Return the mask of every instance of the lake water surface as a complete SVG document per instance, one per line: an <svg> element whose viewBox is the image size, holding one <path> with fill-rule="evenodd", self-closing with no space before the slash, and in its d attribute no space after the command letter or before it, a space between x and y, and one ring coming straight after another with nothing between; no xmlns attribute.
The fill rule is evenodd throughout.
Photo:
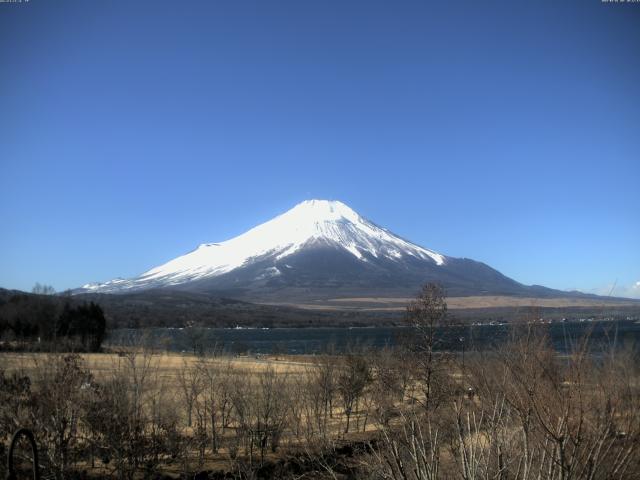
<svg viewBox="0 0 640 480"><path fill-rule="evenodd" d="M270 353L309 354L331 351L343 352L353 347L364 346L379 348L393 345L405 338L416 335L412 327L369 327L365 328L294 328L248 329L196 328L179 329L161 328L145 330L119 329L111 332L107 343L115 346L145 343L175 351L190 351L196 349L202 351L223 350L232 353L266 354ZM577 341L586 335L590 336L593 349L598 350L612 346L619 348L627 344L640 345L640 322L632 320L609 321L560 322L535 326L546 330L555 349L562 354L568 352ZM450 326L438 328L438 348L445 351L484 350L497 346L509 339L515 330L507 324L493 325Z"/></svg>

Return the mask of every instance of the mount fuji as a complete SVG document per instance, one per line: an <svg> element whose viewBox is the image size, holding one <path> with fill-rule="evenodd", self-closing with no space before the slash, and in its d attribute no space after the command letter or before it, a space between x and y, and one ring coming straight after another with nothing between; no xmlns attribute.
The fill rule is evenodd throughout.
<svg viewBox="0 0 640 480"><path fill-rule="evenodd" d="M364 218L341 201L307 200L290 210L232 239L219 243L202 244L192 251L149 270L135 278L111 280L105 283L91 283L77 289L73 293L128 293L153 289L166 289L218 294L258 302L282 302L317 301L341 297L394 297L413 296L424 282L435 281L444 286L449 296L499 295L548 297L567 296L567 293L536 286L527 286L509 278L485 264L469 259L446 256L408 241Z"/></svg>

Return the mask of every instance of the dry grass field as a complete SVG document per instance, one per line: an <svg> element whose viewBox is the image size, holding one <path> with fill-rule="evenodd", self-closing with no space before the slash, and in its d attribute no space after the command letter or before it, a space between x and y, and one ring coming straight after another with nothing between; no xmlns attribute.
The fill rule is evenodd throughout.
<svg viewBox="0 0 640 480"><path fill-rule="evenodd" d="M401 480L507 478L522 480L640 479L640 365L636 351L628 350L594 358L584 343L568 355L559 356L551 347L543 326L523 325L512 340L497 350L468 353L465 359L434 353L432 331L424 325L416 341L393 349L365 350L340 355L308 356L209 357L136 349L97 354L0 353L0 434L4 442L19 425L34 430L43 457L42 470L57 478L71 478L79 472L88 477L163 478L228 478L339 479L356 478Z"/></svg>
<svg viewBox="0 0 640 480"><path fill-rule="evenodd" d="M308 387L316 381L315 377L321 367L313 357L299 356L253 356L204 357L169 352L129 349L119 352L78 354L73 356L80 370L88 372L95 387L114 385L118 390L108 394L113 397L123 392L132 401L139 404L139 411L132 416L143 416L147 422L173 423L173 427L182 439L180 446L174 446L180 457L180 461L173 460L170 451L155 456L163 474L178 477L191 470L228 472L245 466L237 453L238 448L251 458L259 455L259 464L274 462L296 451L307 457L311 433L301 431L311 424L319 424L308 407ZM0 352L0 372L7 378L29 376L35 396L51 388L65 390L58 377L66 375L68 353ZM322 424L326 438L345 438L345 414L343 405L335 398L329 402ZM110 476L118 473L118 467L98 459L78 459L74 463L74 468L86 471L92 476ZM348 438L356 439L376 428L373 422L362 422L369 413L356 408L350 416L351 428ZM69 378L65 382L78 384L82 390L89 380L80 372L81 379ZM63 400L79 405L86 402L74 392ZM273 428L281 430L277 441L266 437ZM255 435L264 435L263 444L254 445ZM216 437L216 448L211 447L212 435ZM253 467L257 461L254 457L248 464ZM120 465L120 470L126 470L127 465ZM101 399L95 398L91 402L99 403ZM54 384L44 387L50 380Z"/></svg>
<svg viewBox="0 0 640 480"><path fill-rule="evenodd" d="M148 358L143 351L131 351L120 353L83 353L79 354L89 370L98 378L106 378L128 361L128 353L136 353L135 360L140 367L147 360L159 374L161 378L176 379L179 373L185 368L192 368L203 358L188 354L161 351L148 354ZM272 370L280 374L301 374L314 365L309 357L298 356L292 357L282 356L240 356L208 358L207 362L220 367L229 368L238 374L263 373L268 370ZM30 373L55 355L48 353L20 352L0 352L0 364L7 373L16 371Z"/></svg>
<svg viewBox="0 0 640 480"><path fill-rule="evenodd" d="M640 302L632 300L608 298L604 299L567 297L561 298L546 298L499 296L470 296L466 297L447 297L448 308L452 310L495 308L507 307L512 308L536 307L541 308L566 308L585 307L605 309L612 306L623 307L640 307ZM379 311L404 311L407 304L413 299L404 297L346 297L323 300L319 300L315 303L293 304L288 304L288 306L312 310L356 310Z"/></svg>

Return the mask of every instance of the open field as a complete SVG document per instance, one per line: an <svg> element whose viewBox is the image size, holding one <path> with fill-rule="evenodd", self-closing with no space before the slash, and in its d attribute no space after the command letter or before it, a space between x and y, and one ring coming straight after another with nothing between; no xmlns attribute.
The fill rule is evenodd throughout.
<svg viewBox="0 0 640 480"><path fill-rule="evenodd" d="M301 374L313 365L310 360L300 356L294 357L283 357L263 356L257 357L239 356L207 359L207 362L220 368L227 368L240 374L263 373L268 370L272 370L280 374ZM150 358L154 368L162 378L171 379L177 378L179 372L186 368L191 368L203 360L193 355L170 352L159 352L151 354ZM24 372L28 374L56 355L48 353L14 352L0 352L1 367L7 372ZM121 368L124 363L129 361L127 354L119 353L84 353L79 355L89 370L98 378L104 378ZM148 359L143 353L134 354L135 361L139 367Z"/></svg>
<svg viewBox="0 0 640 480"><path fill-rule="evenodd" d="M221 402L231 403L232 388L257 388L264 377L282 379L277 384L279 390L269 392L278 396L281 401L290 395L292 390L310 381L310 377L317 368L311 357L299 356L265 356L199 357L193 355L159 351L144 351L136 348L115 353L89 353L76 355L82 365L98 386L125 379L131 388L143 390L145 396L155 397L162 396L164 405L169 411L162 414L175 419L186 442L181 448L182 462L171 461L165 454L162 470L164 474L179 476L188 468L211 471L228 471L237 467L232 458L238 425L223 425L217 433L219 447L198 459L199 428L206 427L206 415L212 421L211 411L206 411L206 399L197 397L213 394L205 391L204 376L208 374L219 377L215 387L223 390ZM45 377L59 372L61 362L69 354L0 352L0 369L7 375L29 376L36 384L47 381ZM114 472L110 466L99 460L90 462L85 459L77 462L78 467L90 471L93 476L112 476ZM326 422L328 429L338 436L344 427L344 416L337 403L331 409L331 419ZM262 452L260 462L274 462L283 456L282 447L280 452L270 450ZM286 450L304 448L299 439L289 439L282 442ZM361 433L373 431L376 427L370 423L350 434L356 439ZM140 405L146 415L154 415L153 408L145 399ZM224 423L225 407L221 406L220 421ZM356 413L354 417L362 417Z"/></svg>
<svg viewBox="0 0 640 480"><path fill-rule="evenodd" d="M551 298L517 297L513 296L470 296L466 297L448 297L447 302L449 309L456 310L494 308L508 307L513 308L536 307L543 308L567 308L580 307L601 308L605 309L612 306L623 307L637 307L640 311L640 301L628 299L604 298L581 298L577 297ZM344 298L333 298L325 300L319 300L315 303L306 303L286 304L287 306L312 310L339 310L348 309L378 311L404 311L413 298L406 297L346 297Z"/></svg>
<svg viewBox="0 0 640 480"><path fill-rule="evenodd" d="M435 477L419 476L408 478L469 478L469 469L500 473L500 461L513 468L527 458L529 474L518 473L509 478L524 479L608 478L637 479L640 465L640 368L634 351L621 351L596 361L581 349L561 358L550 349L543 330L530 326L498 351L469 353L464 358L428 354L428 336L412 347L360 351L338 356L305 356L211 357L132 349L99 354L0 353L0 434L4 440L20 425L34 430L43 456L42 469L64 478L80 470L90 477L116 476L130 479L161 475L177 478L207 471L206 478L344 478L403 479L396 466L431 458L428 468L442 472ZM594 478L583 468L590 460L597 474ZM565 477L563 469L575 472Z"/></svg>
<svg viewBox="0 0 640 480"><path fill-rule="evenodd" d="M213 471L227 471L239 468L235 453L242 443L245 453L252 458L260 452L260 463L273 462L295 451L307 452L307 439L292 434L292 429L300 430L303 423L314 421L308 412L296 409L297 419L289 418L292 398L299 403L321 366L312 357L296 356L258 356L203 357L165 352L131 349L112 353L69 354L0 352L0 373L7 378L29 378L34 391L44 395L41 386L53 382L45 388L64 389L73 382L82 388L95 384L96 392L87 392L96 404L100 402L99 389L112 384L117 390L108 391L108 398L127 392L134 392L137 414L150 418L160 415L165 423L169 422L182 438L181 445L172 446L181 457L181 462L172 461L170 451L157 456L156 461L162 463L162 474L179 476L190 469ZM345 415L336 398L327 404L323 426L326 435L344 439ZM246 434L251 440L258 431L268 431L274 428L288 432L268 449L245 445L247 440L238 438ZM88 470L92 476L113 476L115 468L101 460L83 458L75 462L77 468ZM350 416L351 424L350 439L376 430L373 422L363 423L363 411L354 411ZM76 392L68 392L60 401L73 401L72 408L86 402L76 396ZM215 438L216 447L211 446L212 438L202 438L208 431ZM9 432L5 426L0 434L6 438ZM61 381L60 374L74 377ZM69 365L74 365L72 373L68 371ZM38 437L39 428L32 427ZM137 471L139 466L128 466ZM116 452L122 446L114 445ZM256 459L248 461L253 465Z"/></svg>

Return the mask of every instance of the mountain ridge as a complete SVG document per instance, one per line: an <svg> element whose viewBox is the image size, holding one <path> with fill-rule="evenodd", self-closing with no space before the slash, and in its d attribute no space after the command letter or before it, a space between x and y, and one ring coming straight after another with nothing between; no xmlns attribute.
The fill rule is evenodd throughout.
<svg viewBox="0 0 640 480"><path fill-rule="evenodd" d="M559 291L540 286L527 286L508 277L484 263L470 259L447 256L411 242L368 220L340 201L307 200L278 216L226 241L201 244L193 250L130 279L116 279L103 283L85 285L72 293L122 293L164 288L185 291L215 293L248 301L270 303L326 300L337 296L354 297L386 296L391 297L413 296L422 284L433 281L442 284L450 296L496 295L530 297L535 296L548 297L581 296L586 294Z"/></svg>

